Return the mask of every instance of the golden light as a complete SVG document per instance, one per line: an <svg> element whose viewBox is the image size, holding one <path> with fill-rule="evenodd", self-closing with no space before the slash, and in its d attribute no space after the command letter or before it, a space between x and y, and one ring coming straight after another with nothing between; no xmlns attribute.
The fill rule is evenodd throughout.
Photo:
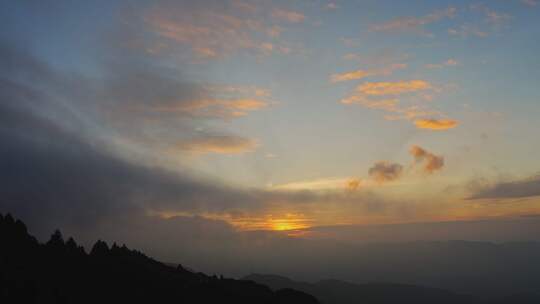
<svg viewBox="0 0 540 304"><path fill-rule="evenodd" d="M276 231L281 231L296 230L308 228L311 226L309 224L310 220L302 216L295 214L287 214L282 218L269 218L268 221L270 229Z"/></svg>

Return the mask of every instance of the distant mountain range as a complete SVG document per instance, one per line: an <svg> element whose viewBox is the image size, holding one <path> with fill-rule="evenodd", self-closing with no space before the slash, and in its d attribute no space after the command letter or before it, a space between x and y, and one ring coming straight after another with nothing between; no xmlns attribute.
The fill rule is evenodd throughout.
<svg viewBox="0 0 540 304"><path fill-rule="evenodd" d="M355 284L336 280L325 280L314 283L298 282L285 277L275 275L251 274L241 279L253 281L268 286L274 290L278 290L284 288L290 288L308 293L314 296L323 304L354 304L358 303L375 304L407 303L424 304L436 303L441 304L459 303L460 304L475 304L479 303L492 304L509 304L514 303L527 304L540 303L540 294L521 294L495 299L484 299L479 297L468 295L464 295L441 289L402 284L380 283Z"/></svg>

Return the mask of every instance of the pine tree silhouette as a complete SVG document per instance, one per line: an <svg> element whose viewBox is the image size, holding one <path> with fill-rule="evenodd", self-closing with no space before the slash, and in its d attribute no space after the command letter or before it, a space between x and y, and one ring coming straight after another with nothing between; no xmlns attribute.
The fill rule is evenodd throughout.
<svg viewBox="0 0 540 304"><path fill-rule="evenodd" d="M302 293L292 296L275 293L265 286L252 282L227 279L222 276L207 276L201 273L194 273L180 266L176 268L165 265L148 257L139 251L131 250L124 245L120 247L115 243L109 248L105 241L99 240L94 244L89 254L70 237L66 242L61 232L57 229L43 246L36 239L29 235L25 225L20 221L15 221L11 215L0 216L0 238L2 245L0 252L0 303L83 303L177 303L256 303L269 304L282 303L307 304L318 303L313 297Z"/></svg>

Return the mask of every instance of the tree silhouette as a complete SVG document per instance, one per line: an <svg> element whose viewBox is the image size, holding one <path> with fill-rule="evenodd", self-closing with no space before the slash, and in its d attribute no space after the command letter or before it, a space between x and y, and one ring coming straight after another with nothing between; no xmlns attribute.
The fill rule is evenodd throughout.
<svg viewBox="0 0 540 304"><path fill-rule="evenodd" d="M0 238L2 245L0 252L0 303L101 303L105 302L132 303L258 303L266 304L283 303L308 304L318 302L307 294L300 293L293 296L285 296L272 292L268 287L249 281L242 281L192 272L182 267L170 267L148 257L139 251L131 250L124 245L120 247L115 243L109 248L105 241L99 240L94 244L89 254L71 238L65 242L61 232L57 229L43 246L36 239L29 235L25 225L20 221L15 221L11 215L0 215Z"/></svg>

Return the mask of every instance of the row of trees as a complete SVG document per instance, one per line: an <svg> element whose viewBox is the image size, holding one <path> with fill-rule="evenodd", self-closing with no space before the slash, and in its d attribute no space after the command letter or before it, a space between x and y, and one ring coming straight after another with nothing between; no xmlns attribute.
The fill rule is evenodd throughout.
<svg viewBox="0 0 540 304"><path fill-rule="evenodd" d="M249 281L236 280L196 273L187 270L181 266L173 268L150 258L138 251L114 244L110 247L103 241L97 241L88 253L72 237L65 241L60 231L54 232L49 241L41 245L35 238L28 234L26 226L20 220L16 220L10 215L0 216L0 238L2 242L0 253L0 303L101 303L105 302L132 303L289 303L301 304L318 302L313 297L304 293L288 289L273 292L268 287Z"/></svg>

